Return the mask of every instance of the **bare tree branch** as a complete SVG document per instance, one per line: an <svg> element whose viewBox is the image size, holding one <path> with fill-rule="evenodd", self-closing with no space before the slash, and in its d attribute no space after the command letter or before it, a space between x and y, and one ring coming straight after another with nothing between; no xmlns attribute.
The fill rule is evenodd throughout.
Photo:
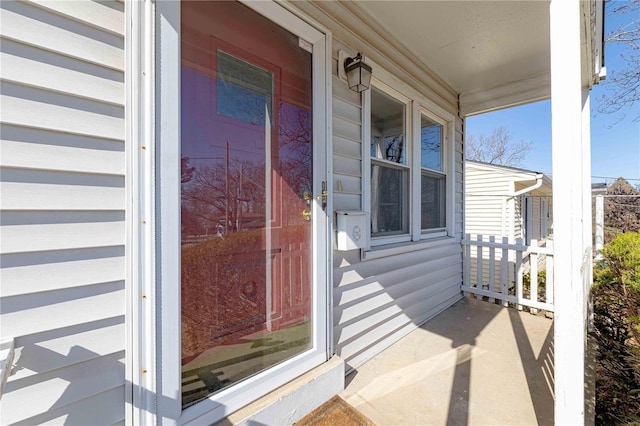
<svg viewBox="0 0 640 426"><path fill-rule="evenodd" d="M598 112L609 114L621 112L622 115L617 122L621 121L627 114L631 113L634 122L640 121L640 114L637 109L633 108L640 99L640 0L630 0L622 2L607 2L609 9L608 16L617 15L629 15L633 18L626 24L620 26L606 35L605 42L608 46L618 45L624 49L620 55L621 63L625 64L624 68L608 70L608 77L602 83L606 93L599 98Z"/></svg>
<svg viewBox="0 0 640 426"><path fill-rule="evenodd" d="M509 166L520 166L530 151L532 146L532 141L527 142L523 141L518 142L514 142L508 129L504 127L498 127L489 136L481 135L476 139L473 135L467 135L466 146L466 153L467 159L493 164Z"/></svg>

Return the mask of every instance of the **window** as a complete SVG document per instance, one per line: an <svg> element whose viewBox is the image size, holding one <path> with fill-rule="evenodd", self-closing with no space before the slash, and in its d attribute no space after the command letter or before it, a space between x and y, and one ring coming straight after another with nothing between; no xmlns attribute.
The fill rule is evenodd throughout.
<svg viewBox="0 0 640 426"><path fill-rule="evenodd" d="M371 225L370 240L371 246L422 240L428 238L447 235L449 223L447 216L450 209L448 195L451 184L448 180L450 153L447 152L449 122L423 107L426 102L406 96L377 81L372 85L368 99L368 105L369 122L367 135L369 142L366 176L370 179L369 194L365 194L365 204L370 210Z"/></svg>
<svg viewBox="0 0 640 426"><path fill-rule="evenodd" d="M404 234L408 233L408 205L407 192L409 180L409 168L407 161L406 114L406 105L374 87L371 94L371 139L370 143L371 167L371 232L373 237L380 236Z"/></svg>
<svg viewBox="0 0 640 426"><path fill-rule="evenodd" d="M421 232L427 233L444 229L446 225L446 176L443 172L443 125L422 114L421 113L420 140L421 174L420 191L421 210L420 214L421 220Z"/></svg>
<svg viewBox="0 0 640 426"><path fill-rule="evenodd" d="M273 77L271 73L243 60L237 58L218 49L217 54L217 94L216 98L218 114L250 123L256 125L265 125L265 113L272 117L273 83Z"/></svg>

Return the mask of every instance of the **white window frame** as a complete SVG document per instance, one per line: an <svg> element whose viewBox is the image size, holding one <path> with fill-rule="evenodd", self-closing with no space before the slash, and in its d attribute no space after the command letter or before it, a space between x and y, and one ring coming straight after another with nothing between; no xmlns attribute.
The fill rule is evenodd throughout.
<svg viewBox="0 0 640 426"><path fill-rule="evenodd" d="M456 185L455 174L455 116L451 114L380 67L372 63L374 74L370 85L406 104L406 135L408 147L407 162L409 166L409 233L400 235L372 237L370 227L367 234L367 247L362 252L362 259L371 259L425 248L425 243L448 237L455 237L455 191ZM421 114L442 125L442 171L435 171L445 176L446 181L445 198L445 227L431 230L421 230L421 203L420 182L422 168L420 150ZM371 128L371 90L366 90L362 97L362 153L363 157L362 176L363 209L371 216L371 169L372 159L370 154Z"/></svg>
<svg viewBox="0 0 640 426"><path fill-rule="evenodd" d="M372 194L371 185L371 174L372 162L374 161L385 167L401 170L407 170L409 175L407 184L410 189L414 187L413 180L414 156L413 130L412 126L413 112L413 102L407 97L387 85L372 78L371 89L365 92L366 106L364 109L368 109L368 119L363 132L364 137L363 142L366 153L364 157L368 165L365 179L368 183L363 193L368 195L369 201L364 204L369 214L369 218L372 218L371 199ZM407 146L405 164L399 164L383 159L371 157L371 91L375 87L404 105L405 110L404 115L404 133L406 148ZM373 237L369 226L369 240L372 245L380 245L412 241L412 216L414 210L412 196L408 196L406 203L408 225L407 226L407 233L385 236Z"/></svg>
<svg viewBox="0 0 640 426"><path fill-rule="evenodd" d="M412 189L412 198L417 200L413 215L415 222L413 229L413 240L419 240L447 236L448 234L447 229L450 219L448 213L449 206L448 199L449 192L447 188L452 169L449 165L448 158L448 147L453 144L449 140L447 129L449 125L446 121L431 112L421 105L414 109L414 134L416 135L414 139L414 155L415 161L414 166L417 172L416 180L418 180ZM421 224L421 181L422 169L434 174L443 175L445 178L445 226L436 228L426 229L422 229ZM421 117L423 115L442 126L441 155L441 166L442 170L436 170L423 167L421 163L421 145L420 141L421 129Z"/></svg>
<svg viewBox="0 0 640 426"><path fill-rule="evenodd" d="M141 213L140 222L149 227L137 231L141 240L138 263L148 265L147 286L154 311L142 313L133 339L139 341L140 373L134 373L134 384L145 386L142 395L133 399L148 400L133 417L160 424L211 424L326 361L331 353L331 289L330 222L319 201L313 201L314 228L312 232L314 244L313 283L313 307L314 317L312 335L313 348L223 390L198 403L183 410L181 400L181 358L180 304L180 103L174 101L180 98L180 2L154 2L151 16L155 22L145 27L145 42L138 46L140 57L152 57L156 65L135 77L148 82L151 73L156 86L139 105L151 117L146 125L149 135L156 134L155 138L148 137L141 144L150 155L144 158L138 179L141 193L151 198L145 213ZM319 193L323 181L328 181L331 173L327 160L330 156L331 114L331 35L326 31L312 25L276 1L248 2L240 1L309 43L312 49L313 89L314 178L314 191ZM333 211L330 197L325 211Z"/></svg>

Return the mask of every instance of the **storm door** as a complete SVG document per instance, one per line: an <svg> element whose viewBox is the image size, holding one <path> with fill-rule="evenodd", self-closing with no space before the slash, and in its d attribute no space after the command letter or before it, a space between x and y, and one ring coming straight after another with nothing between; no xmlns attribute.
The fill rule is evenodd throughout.
<svg viewBox="0 0 640 426"><path fill-rule="evenodd" d="M226 401L239 388L259 387L262 394L271 389L259 380L271 370L287 370L289 375L298 368L309 353L326 360L326 315L317 306L326 306L326 277L318 268L317 259L326 259L325 216L320 193L326 171L314 157L325 146L318 117L313 87L324 87L313 79L319 64L313 44L239 2L182 2L180 10L180 92L180 126L181 310L180 321L181 407L185 409L203 400ZM253 7L266 7L266 2Z"/></svg>

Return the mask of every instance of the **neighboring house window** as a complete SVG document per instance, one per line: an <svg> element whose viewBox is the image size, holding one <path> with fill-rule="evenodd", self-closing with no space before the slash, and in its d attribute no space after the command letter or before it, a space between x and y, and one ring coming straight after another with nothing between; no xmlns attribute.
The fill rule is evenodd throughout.
<svg viewBox="0 0 640 426"><path fill-rule="evenodd" d="M430 237L447 235L447 195L450 183L447 178L448 171L447 132L449 123L422 107L419 101L407 97L379 82L370 89L369 106L369 170L365 171L370 179L369 207L371 220L370 246L421 240Z"/></svg>

